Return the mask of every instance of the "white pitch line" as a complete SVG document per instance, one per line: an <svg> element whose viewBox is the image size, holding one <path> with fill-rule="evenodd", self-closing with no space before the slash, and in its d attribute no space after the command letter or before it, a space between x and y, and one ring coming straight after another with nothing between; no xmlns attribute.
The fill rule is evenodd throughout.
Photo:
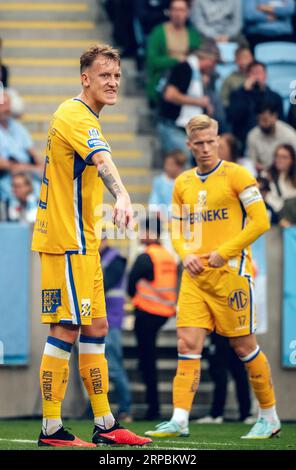
<svg viewBox="0 0 296 470"><path fill-rule="evenodd" d="M237 443L229 443L213 442L209 442L191 441L186 441L187 444L192 445L197 445L195 446L202 445L206 445L210 446L212 445L229 446L241 446L241 444ZM164 442L170 444L168 443L175 444L179 444L179 441L171 441L165 440L167 441L162 441Z"/></svg>
<svg viewBox="0 0 296 470"><path fill-rule="evenodd" d="M12 439L4 438L0 438L0 441L12 442L21 443L32 443L36 444L37 442L36 440L32 440L18 439Z"/></svg>

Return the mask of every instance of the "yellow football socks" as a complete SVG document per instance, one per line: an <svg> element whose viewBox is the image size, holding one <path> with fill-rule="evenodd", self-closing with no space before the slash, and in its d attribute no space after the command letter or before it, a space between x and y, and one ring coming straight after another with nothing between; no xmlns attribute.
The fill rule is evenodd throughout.
<svg viewBox="0 0 296 470"><path fill-rule="evenodd" d="M40 385L42 394L43 414L44 419L61 419L61 405L64 398L67 386L69 373L69 360L71 352L72 344L66 342L51 336L49 336L46 343L40 369Z"/></svg>
<svg viewBox="0 0 296 470"><path fill-rule="evenodd" d="M95 419L96 418L107 416L111 414L108 398L109 381L108 376L108 365L104 354L105 348L105 337L92 337L81 335L79 345L79 368L81 376L89 396Z"/></svg>
<svg viewBox="0 0 296 470"><path fill-rule="evenodd" d="M178 363L177 372L173 382L173 404L174 408L190 411L191 409L194 398L199 385L200 379L201 364L200 355L189 355L187 356L179 354L179 358Z"/></svg>
<svg viewBox="0 0 296 470"><path fill-rule="evenodd" d="M274 389L272 381L270 366L266 357L263 353L258 346L255 351L246 357L241 359L245 364L249 377L250 382L259 403L260 408L265 409L273 407L276 403Z"/></svg>

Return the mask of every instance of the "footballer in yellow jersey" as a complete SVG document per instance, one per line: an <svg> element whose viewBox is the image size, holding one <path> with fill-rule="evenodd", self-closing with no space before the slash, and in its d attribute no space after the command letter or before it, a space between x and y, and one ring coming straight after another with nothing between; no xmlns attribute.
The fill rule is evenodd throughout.
<svg viewBox="0 0 296 470"><path fill-rule="evenodd" d="M234 163L223 161L219 161L215 167L208 173L200 174L197 168L185 172L176 179L173 196L173 210L174 226L180 218L185 229L187 221L189 235L187 241L182 237L175 237L173 232L173 244L182 259L188 254L193 253L204 256L204 271L195 277L191 277L188 271L184 270L181 292L179 296L177 326L201 326L211 331L216 327L218 333L230 337L246 335L255 331L255 310L253 289L251 252L250 247L245 247L245 239L234 241L235 237L241 238L242 229L247 223L247 211L251 204L260 204L263 217L262 222L266 219L262 198L256 186L256 180L246 169ZM216 250L224 255L228 262L217 271L209 266L205 255ZM255 230L250 230L251 237L255 234ZM185 299L188 294L190 300Z"/></svg>
<svg viewBox="0 0 296 470"><path fill-rule="evenodd" d="M65 101L54 114L49 130L46 151L45 166L37 215L32 242L32 249L39 252L41 257L42 321L50 324L50 334L47 339L40 369L40 384L42 395L43 419L38 446L94 447L101 444L108 445L120 444L144 445L152 439L142 438L121 427L111 412L108 399L108 367L105 355L105 337L108 331L106 316L103 280L98 250L99 242L96 231L97 213L99 214L103 199L103 184L115 199L113 222L122 229L133 227L132 203L111 157L111 150L102 133L98 116L104 105L115 105L120 79L120 59L118 51L107 45L93 45L80 56L82 91L78 97ZM79 371L89 396L94 416L94 427L91 443L83 441L64 429L61 418L61 407L67 387L71 349L79 335Z"/></svg>
<svg viewBox="0 0 296 470"><path fill-rule="evenodd" d="M218 333L229 338L231 345L247 369L250 382L259 404L259 414L257 422L248 434L242 437L248 439L266 439L279 434L281 425L275 409L275 397L269 365L266 357L257 344L255 332L255 313L250 245L262 234L269 229L269 222L264 202L258 189L255 178L243 167L219 159L219 146L218 123L204 114L191 119L187 126L188 144L197 163L197 167L182 174L176 179L173 194L172 244L183 261L184 268L179 295L177 313L178 359L178 368L173 384L173 399L174 411L170 421L159 424L155 430L147 431L146 435L157 437L189 436L188 420L193 400L199 385L201 366L201 356L206 335L215 329Z"/></svg>
<svg viewBox="0 0 296 470"><path fill-rule="evenodd" d="M97 114L85 103L80 98L73 98L62 103L54 114L49 130L46 151L46 159L39 204L34 233L32 248L37 251L47 253L56 254L75 253L97 255L99 241L95 235L95 208L103 202L103 180L99 178L97 169L92 160L92 156L103 151L107 152L111 156L111 150L102 132Z"/></svg>

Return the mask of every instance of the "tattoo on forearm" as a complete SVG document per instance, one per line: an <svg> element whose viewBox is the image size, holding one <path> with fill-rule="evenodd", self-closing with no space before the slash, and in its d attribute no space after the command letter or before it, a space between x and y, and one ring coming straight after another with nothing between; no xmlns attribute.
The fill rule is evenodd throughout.
<svg viewBox="0 0 296 470"><path fill-rule="evenodd" d="M115 199L122 193L122 191L120 187L116 181L109 168L106 164L102 164L104 165L101 165L98 171L99 176L100 176L103 181L104 184L109 191Z"/></svg>

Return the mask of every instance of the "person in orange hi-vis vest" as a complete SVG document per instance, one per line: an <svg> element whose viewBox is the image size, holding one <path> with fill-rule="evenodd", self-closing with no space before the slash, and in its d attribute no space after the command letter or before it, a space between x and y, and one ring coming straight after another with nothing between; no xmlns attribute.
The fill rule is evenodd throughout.
<svg viewBox="0 0 296 470"><path fill-rule="evenodd" d="M149 217L145 223L145 232L141 240L146 246L144 252L138 256L130 272L128 284L128 291L135 309L135 334L137 339L140 367L146 387L146 401L148 405L146 419L151 420L159 418L159 404L157 386L157 371L156 364L157 354L156 343L158 332L170 317L175 315L177 283L177 265L172 255L160 243L161 224L159 218L155 219L149 225Z"/></svg>

